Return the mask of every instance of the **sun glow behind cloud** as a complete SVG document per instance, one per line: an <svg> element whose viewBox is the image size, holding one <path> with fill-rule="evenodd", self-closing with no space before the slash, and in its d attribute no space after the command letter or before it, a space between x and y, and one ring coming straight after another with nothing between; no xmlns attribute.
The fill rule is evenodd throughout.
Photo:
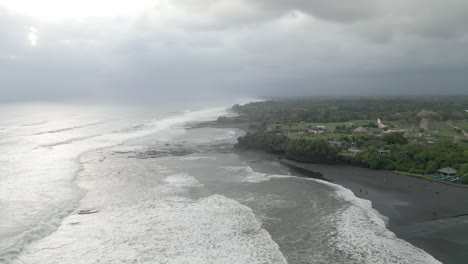
<svg viewBox="0 0 468 264"><path fill-rule="evenodd" d="M38 43L38 37L36 28L30 26L28 34L28 38L29 42L32 47L36 46Z"/></svg>
<svg viewBox="0 0 468 264"><path fill-rule="evenodd" d="M82 0L78 1L74 0L43 0L39 1L35 0L0 0L0 7L2 6L12 12L32 17L36 19L47 21L53 21L69 19L84 19L90 17L103 17L127 15L132 15L156 5L160 1L142 0L136 0L132 1L126 0Z"/></svg>

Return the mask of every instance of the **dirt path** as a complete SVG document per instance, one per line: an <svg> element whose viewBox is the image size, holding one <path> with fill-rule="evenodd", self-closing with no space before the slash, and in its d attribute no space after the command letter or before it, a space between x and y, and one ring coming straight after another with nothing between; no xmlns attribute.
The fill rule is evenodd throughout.
<svg viewBox="0 0 468 264"><path fill-rule="evenodd" d="M464 136L467 137L468 137L468 133L464 130L456 126L450 122L448 120L447 124L452 127L452 128L461 130Z"/></svg>

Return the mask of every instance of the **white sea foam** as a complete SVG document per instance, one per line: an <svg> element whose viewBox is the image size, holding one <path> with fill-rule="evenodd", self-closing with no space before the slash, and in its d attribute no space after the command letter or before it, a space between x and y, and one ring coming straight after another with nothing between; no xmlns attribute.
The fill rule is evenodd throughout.
<svg viewBox="0 0 468 264"><path fill-rule="evenodd" d="M188 157L183 157L179 159L182 160L189 161L206 160L216 160L216 157L206 156L190 156Z"/></svg>
<svg viewBox="0 0 468 264"><path fill-rule="evenodd" d="M340 210L330 217L330 221L335 222L336 229L336 233L330 235L330 246L334 247L346 254L348 258L352 259L359 263L379 264L380 263L406 263L410 264L427 263L440 263L430 255L424 251L397 237L394 233L387 229L386 225L388 218L382 215L372 207L372 203L369 200L361 199L355 196L352 191L339 185L316 179L310 178L300 178L306 180L315 181L329 186L333 188L337 197L347 202ZM237 173L242 177L241 181L246 182L259 183L270 180L274 178L279 178L298 177L287 175L276 175L254 172L250 166L240 166L236 167L224 167L224 169Z"/></svg>
<svg viewBox="0 0 468 264"><path fill-rule="evenodd" d="M240 181L242 182L251 183L259 183L263 182L268 181L274 178L281 178L292 177L289 175L269 174L265 173L255 172L251 167L246 165L247 166L230 166L222 167L222 169L232 172L233 172L239 177L241 177Z"/></svg>
<svg viewBox="0 0 468 264"><path fill-rule="evenodd" d="M223 167L223 169L231 172L235 173L236 176L240 177L240 182L258 183L270 180L272 176L264 173L255 172L251 167L246 165L247 166L229 166Z"/></svg>
<svg viewBox="0 0 468 264"><path fill-rule="evenodd" d="M58 231L31 248L14 263L28 264L77 263L89 264L94 263L279 263L287 263L277 246L266 231L262 229L254 214L247 208L234 201L218 195L215 195L196 201L181 198L175 199L156 200L127 208L123 207L118 210L107 211L92 215L74 215L66 219Z"/></svg>
<svg viewBox="0 0 468 264"><path fill-rule="evenodd" d="M61 109L52 109L48 120L32 126L22 126L13 124L33 124L29 120L43 120L43 116L35 116L35 112L28 112L22 117L0 116L0 123L10 125L11 129L2 132L2 152L0 156L0 218L2 225L0 232L0 262L6 262L20 253L25 245L54 231L66 215L77 206L78 201L83 195L74 183L76 174L80 169L77 159L82 153L93 150L117 145L128 140L158 133L169 139L174 135L168 131L176 130L187 122L212 120L226 112L224 108L205 109L198 111L192 111L153 120L141 119L142 123L129 125L127 121L138 122L138 117L107 122L110 116L98 117L92 113L79 117L73 113L83 109Z"/></svg>
<svg viewBox="0 0 468 264"><path fill-rule="evenodd" d="M352 191L341 186L324 181L316 180L330 186L335 189L337 197L349 203L330 218L334 221L336 226L336 233L331 235L330 244L342 251L350 258L360 263L378 264L383 263L398 263L419 264L441 263L424 251L397 237L394 233L387 229L386 224L387 218L374 209L370 201L356 197Z"/></svg>
<svg viewBox="0 0 468 264"><path fill-rule="evenodd" d="M191 199L185 194L189 189L201 185L194 177L185 173L175 173L168 168L150 161L133 159L129 160L118 156L111 157L102 162L101 155L96 151L83 156L84 169L80 174L80 185L87 189L87 195L81 200L80 209L97 209L99 213L87 215L74 214L68 217L55 233L27 247L25 252L13 263L17 264L106 263L245 263L287 263L278 246L261 226L251 209L221 195L213 195L197 200ZM154 180L151 182L142 182L143 179ZM120 150L120 146L112 150Z"/></svg>

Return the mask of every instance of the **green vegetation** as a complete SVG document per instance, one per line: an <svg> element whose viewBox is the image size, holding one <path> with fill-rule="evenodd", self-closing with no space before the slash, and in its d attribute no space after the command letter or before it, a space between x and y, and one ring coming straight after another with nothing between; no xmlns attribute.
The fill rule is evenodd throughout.
<svg viewBox="0 0 468 264"><path fill-rule="evenodd" d="M400 145L404 145L408 143L408 140L404 137L402 133L392 132L390 133L384 134L382 137L382 141L383 141L389 145L396 145L396 144Z"/></svg>
<svg viewBox="0 0 468 264"><path fill-rule="evenodd" d="M464 111L468 106L468 97L442 97L434 98L426 97L418 98L414 97L392 98L339 99L307 99L257 102L241 106L236 104L232 109L239 114L235 117L220 117L218 122L230 124L241 123L249 123L252 131L240 139L237 147L260 149L277 153L283 153L293 160L320 163L345 163L363 166L373 169L397 170L409 174L431 174L444 167L452 167L459 171L457 175L461 177L460 181L468 184L468 136L465 131L468 126L468 114ZM378 128L377 121L379 117L385 125Z"/></svg>
<svg viewBox="0 0 468 264"><path fill-rule="evenodd" d="M460 176L461 174L461 183L466 184L468 184L468 163L464 163L466 164L461 165L459 171Z"/></svg>

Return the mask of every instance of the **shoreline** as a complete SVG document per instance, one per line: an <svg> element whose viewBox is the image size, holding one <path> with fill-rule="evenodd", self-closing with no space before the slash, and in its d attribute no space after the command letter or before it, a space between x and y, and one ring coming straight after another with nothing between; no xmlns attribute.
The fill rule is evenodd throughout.
<svg viewBox="0 0 468 264"><path fill-rule="evenodd" d="M368 200L372 203L372 207L388 219L387 228L400 238L425 251L441 262L447 264L455 264L460 263L468 259L468 237L463 234L468 234L468 188L415 176L410 176L383 170L373 170L358 166L343 164L318 164L301 162L285 159L285 155L279 155L260 150L241 149L234 152L247 157L261 160L278 161L283 165L288 167L294 176L316 178L339 185L352 191L356 197ZM246 127L237 127L233 125L218 125L214 128L236 128L246 131ZM213 124L198 124L213 127Z"/></svg>
<svg viewBox="0 0 468 264"><path fill-rule="evenodd" d="M468 253L466 249L468 245L468 237L462 235L468 233L468 193L467 189L414 177L410 177L387 171L378 171L347 165L331 165L304 163L281 158L280 163L290 168L292 172L304 177L311 177L325 180L351 190L356 197L371 201L372 207L388 219L387 228L396 234L398 238L402 239L425 251L443 263L458 263L462 260L468 259ZM271 159L274 155L266 158Z"/></svg>

